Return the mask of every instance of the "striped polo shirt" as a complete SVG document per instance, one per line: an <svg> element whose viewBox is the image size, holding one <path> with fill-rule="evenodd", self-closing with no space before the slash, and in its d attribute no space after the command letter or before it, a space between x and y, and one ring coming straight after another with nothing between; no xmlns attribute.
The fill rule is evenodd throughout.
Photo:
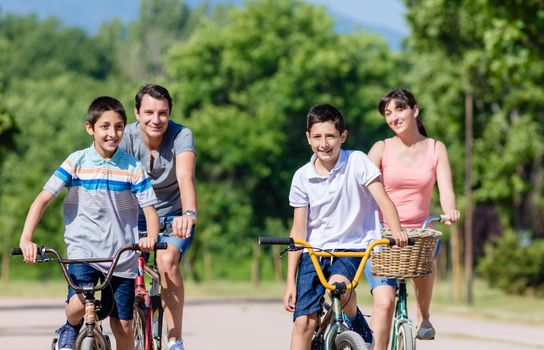
<svg viewBox="0 0 544 350"><path fill-rule="evenodd" d="M96 150L93 143L89 148L72 153L55 172L43 188L56 196L66 187L67 194L64 200L65 241L69 258L112 257L118 248L125 244L137 242L138 236L137 222L139 209L156 204L156 197L149 179L138 160L118 148L111 159L104 159ZM119 277L132 278L136 277L137 257L134 252L128 251L122 254L114 274ZM106 273L109 263L97 263L92 266Z"/></svg>

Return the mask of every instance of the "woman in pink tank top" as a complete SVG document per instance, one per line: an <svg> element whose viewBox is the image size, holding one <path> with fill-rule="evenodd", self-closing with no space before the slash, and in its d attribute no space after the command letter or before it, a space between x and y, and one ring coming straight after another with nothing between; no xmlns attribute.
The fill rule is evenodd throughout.
<svg viewBox="0 0 544 350"><path fill-rule="evenodd" d="M454 224L459 220L460 212L456 209L451 170L446 147L443 143L428 137L425 129L419 118L419 107L415 98L412 93L404 89L394 89L387 93L380 101L378 107L386 122L395 135L383 141L379 141L373 145L368 155L382 171L382 179L386 191L396 206L398 211L402 227L406 228L415 227L421 227L423 222L429 215L431 198L435 183L438 184L440 201L443 212L449 217L445 224ZM434 339L435 331L430 321L429 313L435 272L433 267L433 273L429 277L413 279L418 307L418 328L416 337L420 339ZM395 293L392 287L389 296L390 300L388 305L394 305ZM389 311L392 317L393 307Z"/></svg>

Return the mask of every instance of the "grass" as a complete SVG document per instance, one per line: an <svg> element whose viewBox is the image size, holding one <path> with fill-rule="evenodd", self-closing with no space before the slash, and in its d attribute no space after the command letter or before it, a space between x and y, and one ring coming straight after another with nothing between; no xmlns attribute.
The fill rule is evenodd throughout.
<svg viewBox="0 0 544 350"><path fill-rule="evenodd" d="M433 297L432 307L434 311L473 317L481 317L499 320L544 325L544 298L539 298L532 296L515 296L507 295L499 290L489 288L484 282L477 280L474 285L473 294L473 305L469 306L462 300L458 302L454 301L452 283L448 281L441 281L436 285ZM250 282L220 281L197 283L188 280L186 284L186 291L187 299L220 298L243 299L275 299L280 301L283 294L284 287L283 283L265 281L254 287ZM65 296L66 286L64 282L59 280L45 282L21 281L0 284L0 299L41 298L45 299L58 298L62 300ZM359 302L363 305L371 305L371 299L366 281L358 287ZM409 300L413 301L413 290L409 288Z"/></svg>

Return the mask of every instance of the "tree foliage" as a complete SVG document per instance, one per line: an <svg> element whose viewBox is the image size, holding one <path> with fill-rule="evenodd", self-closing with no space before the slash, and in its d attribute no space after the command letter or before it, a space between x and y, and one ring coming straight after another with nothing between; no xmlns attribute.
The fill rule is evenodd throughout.
<svg viewBox="0 0 544 350"><path fill-rule="evenodd" d="M306 113L312 105L328 102L337 106L345 113L349 132L349 147L368 149L372 142L384 136L383 119L377 116L376 104L380 96L394 83L397 61L382 39L363 33L339 34L334 31L332 19L321 9L299 1L275 0L246 2L245 8L229 10L226 21L220 23L210 20L202 21L188 41L175 45L168 55L167 64L171 77L169 85L175 92L177 104L176 114L186 119L195 134L199 152L197 174L201 211L207 216L199 222L199 232L206 237L207 249L230 247L235 254L248 255L255 237L260 234L286 235L288 221L292 213L287 200L291 178L295 170L309 160L310 155L305 136ZM276 222L283 222L283 231L267 232L267 222Z"/></svg>
<svg viewBox="0 0 544 350"><path fill-rule="evenodd" d="M537 236L544 236L543 222L541 214L543 207L543 165L544 145L542 140L544 115L544 92L542 88L544 82L543 39L541 34L544 27L544 12L539 1L462 1L427 0L423 1L406 1L408 8L407 18L412 30L407 52L412 62L410 82L420 94L423 106L426 110L425 117L433 132L444 140L451 147L457 188L462 188L461 183L464 176L464 95L471 92L474 96L474 196L477 203L493 203L501 215L503 226L531 230Z"/></svg>

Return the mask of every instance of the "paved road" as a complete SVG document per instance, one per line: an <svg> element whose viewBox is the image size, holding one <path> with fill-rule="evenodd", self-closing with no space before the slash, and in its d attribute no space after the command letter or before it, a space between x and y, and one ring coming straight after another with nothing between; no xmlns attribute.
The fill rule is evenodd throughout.
<svg viewBox="0 0 544 350"><path fill-rule="evenodd" d="M186 307L184 339L188 350L250 349L269 350L288 349L291 326L291 316L282 310L281 304L277 301L207 300L191 300ZM476 350L521 350L544 349L544 327L525 325L512 325L501 322L442 314L435 314L432 319L438 330L437 339L433 341L420 341L417 346L418 350L438 349L445 350L453 349ZM0 342L2 349L27 350L49 349L50 341L54 335L53 331L64 322L63 301L55 300L32 301L28 300L0 300Z"/></svg>

